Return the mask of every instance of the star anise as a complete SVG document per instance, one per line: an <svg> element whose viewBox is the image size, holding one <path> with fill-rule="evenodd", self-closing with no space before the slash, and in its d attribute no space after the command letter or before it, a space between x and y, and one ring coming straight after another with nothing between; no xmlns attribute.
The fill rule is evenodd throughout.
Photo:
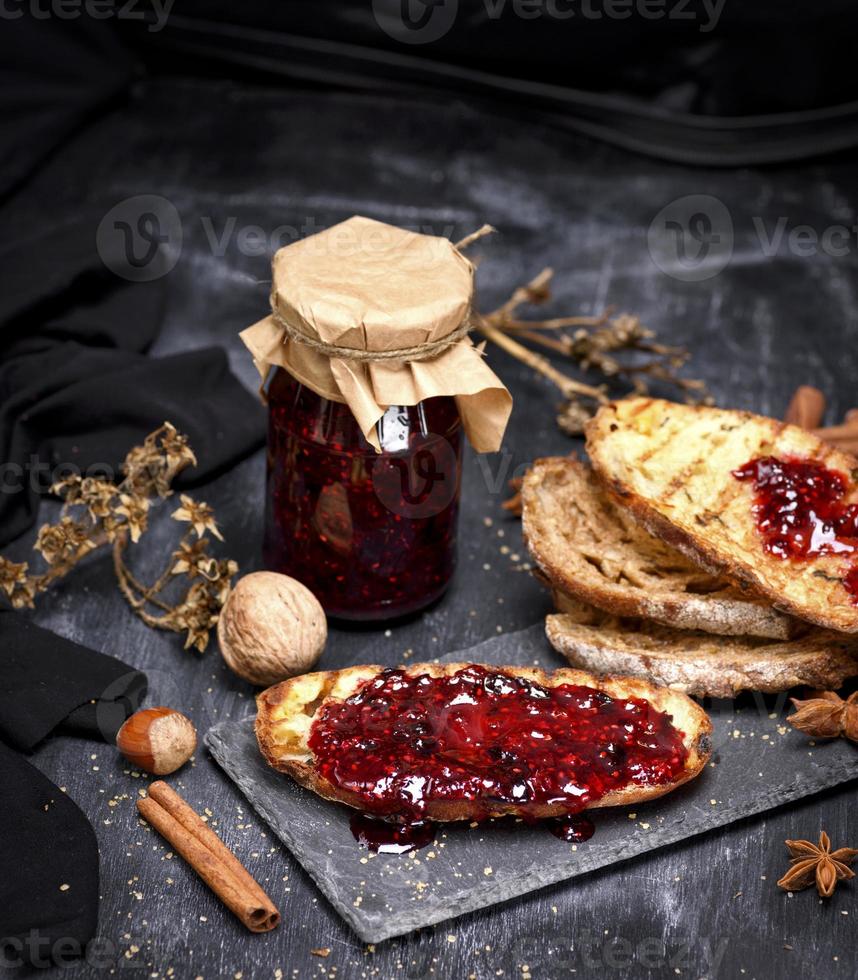
<svg viewBox="0 0 858 980"><path fill-rule="evenodd" d="M791 699L796 711L786 719L796 729L814 737L823 738L835 738L842 735L858 743L858 690L844 700L834 692L818 692L818 696L805 700Z"/></svg>
<svg viewBox="0 0 858 980"><path fill-rule="evenodd" d="M788 892L801 890L815 883L820 896L826 898L833 894L838 881L852 879L856 873L849 867L858 854L858 850L850 848L841 848L832 852L830 840L826 832L821 831L818 846L806 840L787 840L785 843L791 855L791 867L776 884Z"/></svg>

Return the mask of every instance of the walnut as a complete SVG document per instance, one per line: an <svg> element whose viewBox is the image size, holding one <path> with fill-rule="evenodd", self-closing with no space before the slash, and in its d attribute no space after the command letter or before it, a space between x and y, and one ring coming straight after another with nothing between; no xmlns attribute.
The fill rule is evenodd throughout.
<svg viewBox="0 0 858 980"><path fill-rule="evenodd" d="M273 572L255 572L242 577L229 595L218 622L218 636L221 652L227 664L235 673L254 684L267 686L308 671L315 665L325 645L327 637L327 624L324 611L315 596L301 583L285 575Z"/></svg>

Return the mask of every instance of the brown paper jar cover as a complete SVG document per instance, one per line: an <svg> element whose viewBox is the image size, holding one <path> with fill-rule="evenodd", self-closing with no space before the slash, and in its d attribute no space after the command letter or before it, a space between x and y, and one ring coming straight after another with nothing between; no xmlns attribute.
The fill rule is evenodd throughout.
<svg viewBox="0 0 858 980"><path fill-rule="evenodd" d="M348 404L366 439L380 451L375 425L390 405L411 406L431 397L454 396L468 440L479 453L499 450L513 403L509 393L465 332L472 313L474 266L448 239L413 232L357 215L326 230L278 250L273 261L272 314L240 333L252 356L264 384L272 368L281 367L320 396ZM354 350L359 358L378 356L383 359L358 359L330 348Z"/></svg>

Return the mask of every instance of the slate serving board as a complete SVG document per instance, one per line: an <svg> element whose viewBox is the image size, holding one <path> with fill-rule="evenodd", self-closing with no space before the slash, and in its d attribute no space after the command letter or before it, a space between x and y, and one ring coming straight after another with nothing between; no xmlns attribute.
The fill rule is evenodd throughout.
<svg viewBox="0 0 858 980"><path fill-rule="evenodd" d="M407 855L374 855L358 845L349 829L350 810L320 799L265 765L256 746L252 718L218 724L207 733L206 742L213 755L361 939L374 943L488 906L701 833L858 777L858 750L844 740L816 745L784 724L785 697L776 711L760 697L707 703L714 724L712 762L696 781L663 798L631 809L594 810L595 837L576 846L560 840L542 828L503 822L440 828L434 844ZM567 664L548 645L541 623L520 632L502 635L440 659L512 665L537 665L550 670Z"/></svg>

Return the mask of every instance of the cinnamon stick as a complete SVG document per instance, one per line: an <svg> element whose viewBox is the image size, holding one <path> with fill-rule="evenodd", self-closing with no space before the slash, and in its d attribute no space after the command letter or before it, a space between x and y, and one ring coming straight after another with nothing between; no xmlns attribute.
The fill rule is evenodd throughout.
<svg viewBox="0 0 858 980"><path fill-rule="evenodd" d="M201 819L182 797L163 781L156 781L149 786L149 796L137 801L138 810L143 817L185 860L206 884L249 930L259 933L273 930L280 922L279 912L261 887L215 833Z"/></svg>
<svg viewBox="0 0 858 980"><path fill-rule="evenodd" d="M825 396L819 389L812 386L802 385L794 393L784 418L786 422L808 430L817 429L822 421L825 412L826 402Z"/></svg>
<svg viewBox="0 0 858 980"><path fill-rule="evenodd" d="M847 435L842 437L830 437L824 429L822 430L815 430L814 434L819 438L833 446L840 451L854 456L858 456L858 430L854 431L851 436Z"/></svg>
<svg viewBox="0 0 858 980"><path fill-rule="evenodd" d="M826 441L835 444L858 441L858 422L852 422L838 425L815 429L814 434Z"/></svg>

